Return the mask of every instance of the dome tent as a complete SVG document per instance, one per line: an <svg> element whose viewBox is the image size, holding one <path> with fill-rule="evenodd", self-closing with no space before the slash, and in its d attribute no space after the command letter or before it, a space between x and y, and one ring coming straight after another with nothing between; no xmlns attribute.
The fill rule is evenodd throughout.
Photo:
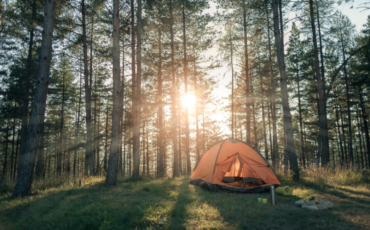
<svg viewBox="0 0 370 230"><path fill-rule="evenodd" d="M226 139L217 143L207 150L196 165L192 174L190 184L199 185L212 191L222 190L227 191L249 193L261 192L268 191L271 185L279 186L280 183L273 168L261 154L246 143L239 140Z"/></svg>

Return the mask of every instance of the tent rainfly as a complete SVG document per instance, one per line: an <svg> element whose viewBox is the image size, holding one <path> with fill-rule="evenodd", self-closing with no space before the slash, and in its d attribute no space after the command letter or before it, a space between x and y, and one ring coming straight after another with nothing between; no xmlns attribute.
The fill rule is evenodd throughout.
<svg viewBox="0 0 370 230"><path fill-rule="evenodd" d="M255 193L269 191L271 185L280 186L280 183L273 168L261 154L246 143L239 140L226 139L217 143L207 150L201 158L195 167L190 182L191 184L198 185L211 191L226 191L248 193Z"/></svg>

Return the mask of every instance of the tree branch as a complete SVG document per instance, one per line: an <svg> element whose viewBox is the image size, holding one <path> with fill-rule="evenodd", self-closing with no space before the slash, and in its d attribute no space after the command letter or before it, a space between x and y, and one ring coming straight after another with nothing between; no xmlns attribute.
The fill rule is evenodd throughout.
<svg viewBox="0 0 370 230"><path fill-rule="evenodd" d="M370 46L370 43L367 44L367 45L360 47L353 52L341 65L336 71L332 77L331 78L329 86L324 94L324 100L327 101L329 93L331 90L334 82L338 74L341 69L349 60L351 58L359 51L362 49Z"/></svg>

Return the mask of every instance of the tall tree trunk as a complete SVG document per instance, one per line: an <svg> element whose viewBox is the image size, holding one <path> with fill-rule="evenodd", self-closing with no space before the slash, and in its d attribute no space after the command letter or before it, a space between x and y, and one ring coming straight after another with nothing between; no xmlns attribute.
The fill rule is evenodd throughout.
<svg viewBox="0 0 370 230"><path fill-rule="evenodd" d="M4 151L5 153L3 167L3 176L2 174L3 178L1 179L7 178L7 164L8 158L7 160L8 156L8 147L9 139L8 141L9 135L9 119L6 127L6 134L4 140L5 138L5 149Z"/></svg>
<svg viewBox="0 0 370 230"><path fill-rule="evenodd" d="M70 173L70 158L71 142L71 133L69 133L68 145L67 156L67 177L69 177Z"/></svg>
<svg viewBox="0 0 370 230"><path fill-rule="evenodd" d="M197 157L196 162L198 163L200 160L200 156L199 139L199 133L198 110L198 97L196 96L195 104L195 108L196 124L196 155ZM197 88L197 79L196 68L196 64L194 60L194 91L195 95L198 95Z"/></svg>
<svg viewBox="0 0 370 230"><path fill-rule="evenodd" d="M251 143L251 139L250 114L250 91L249 93L250 88L249 69L248 45L247 40L247 35L248 37L247 31L246 12L246 7L245 0L243 0L243 22L244 42L244 66L245 74L246 94L246 141L249 145Z"/></svg>
<svg viewBox="0 0 370 230"><path fill-rule="evenodd" d="M122 176L125 176L125 161L126 153L125 149L126 143L126 123L125 104L125 41L124 36L123 34L122 47L122 87L121 96L122 100L121 113L121 122L120 141L121 142L120 145L122 151L122 138L123 140L123 162L121 162L121 166L123 164L121 171ZM120 153L122 157L122 152L121 150L120 152Z"/></svg>
<svg viewBox="0 0 370 230"><path fill-rule="evenodd" d="M360 145L361 162L362 169L363 167L364 169L364 157L362 145L361 131L361 127L362 127L360 123L359 113L358 106L357 108L357 112L356 110L357 115L356 119L358 128L358 133ZM360 165L361 164L357 165L360 166ZM365 164L366 166L366 161Z"/></svg>
<svg viewBox="0 0 370 230"><path fill-rule="evenodd" d="M27 138L24 152L20 154L17 179L16 185L12 196L23 196L31 194L31 187L33 179L33 171L35 163L37 145L37 141L40 135L44 121L44 117L48 85L49 77L53 34L54 22L55 0L50 0L45 2L45 11L43 25L42 41L40 55L37 81L36 82L36 87L34 97L34 101L31 112L30 121L27 132Z"/></svg>
<svg viewBox="0 0 370 230"><path fill-rule="evenodd" d="M203 150L203 154L204 154L206 150L205 139L205 127L204 112L204 101L203 103L203 107L202 122L202 134Z"/></svg>
<svg viewBox="0 0 370 230"><path fill-rule="evenodd" d="M319 137L320 147L319 151L321 156L321 162L322 166L326 166L330 161L329 156L329 142L328 138L327 115L326 107L325 92L325 86L320 75L320 67L318 53L318 49L316 35L315 20L313 8L313 0L309 0L310 10L310 17L314 48L315 66L315 72L317 80L317 87L319 99L318 107L319 113Z"/></svg>
<svg viewBox="0 0 370 230"><path fill-rule="evenodd" d="M28 49L27 67L27 71L26 78L24 84L24 96L23 100L22 117L21 131L20 150L20 155L26 154L25 153L25 147L27 139L27 134L29 118L29 97L31 84L30 81L33 70L32 69L33 50L34 30L35 29L31 28L30 33L30 37ZM33 0L32 5L32 18L33 20L36 16L36 0Z"/></svg>
<svg viewBox="0 0 370 230"><path fill-rule="evenodd" d="M81 70L80 72L80 83L79 100L78 104L77 121L77 126L75 130L75 142L74 157L73 174L74 178L76 175L77 152L79 148L79 138L80 120L81 105L82 97L82 83L81 78L82 80L81 74Z"/></svg>
<svg viewBox="0 0 370 230"><path fill-rule="evenodd" d="M232 78L231 82L232 86L231 85L232 90L231 95L231 123L232 139L234 139L234 125L235 127L234 118L234 76L233 59L233 45L231 37L230 36L230 41L229 39L230 45L230 51L231 69L232 73L231 78Z"/></svg>
<svg viewBox="0 0 370 230"><path fill-rule="evenodd" d="M94 95L94 105L93 126L92 141L92 145L93 167L93 171L95 176L97 174L96 161L97 161L96 156L96 148L97 144L96 143L97 137L96 126L97 128L96 122L97 124L97 103L96 86L96 77L95 80L95 91L93 95Z"/></svg>
<svg viewBox="0 0 370 230"><path fill-rule="evenodd" d="M107 161L108 157L107 159L108 153L107 155L108 151L108 119L109 109L107 105L106 115L105 130L105 141L104 158L104 170L106 173L107 167Z"/></svg>
<svg viewBox="0 0 370 230"><path fill-rule="evenodd" d="M124 36L123 34L122 51L122 77L121 82L122 80L121 89L121 93L120 98L121 102L120 111L120 123L119 142L119 148L120 146L119 155L119 170L121 177L124 173L123 172L123 157L122 155L124 151L122 145L123 144L124 145L123 141L124 123L124 112L124 96L125 78L125 74L124 70L125 64L125 54L124 45L125 47L124 40Z"/></svg>
<svg viewBox="0 0 370 230"><path fill-rule="evenodd" d="M12 136L12 145L11 156L10 169L11 167L10 174L10 179L12 179L13 175L13 169L14 155L15 139L15 129L16 125L15 120L16 120L15 107L16 105L14 100L13 115L13 123L12 127L13 125Z"/></svg>
<svg viewBox="0 0 370 230"><path fill-rule="evenodd" d="M92 138L91 115L91 82L89 86L89 78L88 61L87 54L86 21L85 0L82 0L82 22L83 32L82 36L83 48L84 75L85 87L85 98L86 120L86 129L87 137L86 141L87 141L85 153L85 165L84 174L85 176L92 175L93 175L93 167L94 169L92 154Z"/></svg>
<svg viewBox="0 0 370 230"><path fill-rule="evenodd" d="M119 145L119 138L120 126L115 124L119 124L120 118L121 99L120 68L120 60L119 31L120 26L119 11L119 0L113 0L113 55L113 102L112 123L111 144L110 149L110 153L107 172L105 184L108 185L116 185L117 177L117 173Z"/></svg>
<svg viewBox="0 0 370 230"><path fill-rule="evenodd" d="M141 22L142 4L142 0L138 0L137 21L137 71L136 80L137 78L136 85L136 95L135 93L136 102L135 107L132 107L135 111L133 123L133 170L132 181L136 181L139 175L140 157L140 130L141 108L141 101L140 103L141 97L141 33L142 29Z"/></svg>
<svg viewBox="0 0 370 230"><path fill-rule="evenodd" d="M37 180L38 180L42 179L42 175L44 168L44 123L42 126L41 134L38 141L37 156L35 175Z"/></svg>
<svg viewBox="0 0 370 230"><path fill-rule="evenodd" d="M339 108L341 117L341 123L342 129L343 139L345 154L346 167L348 168L348 156L346 143L345 139L346 140L345 132L344 127L344 122L342 109L340 105L339 104Z"/></svg>
<svg viewBox="0 0 370 230"><path fill-rule="evenodd" d="M15 180L16 176L17 165L18 161L17 162L18 156L18 152L20 140L20 136L21 136L20 130L18 130L17 141L16 145L15 158L14 164L13 175L12 180Z"/></svg>
<svg viewBox="0 0 370 230"><path fill-rule="evenodd" d="M158 158L159 156L158 167L158 177L163 177L164 175L164 167L163 163L164 153L164 145L163 140L164 136L163 129L163 102L162 81L162 57L161 32L159 28L158 31L158 45L159 51L158 55L159 59L158 68L158 107L158 124L159 134L158 139L159 153ZM173 124L176 124L175 119L173 119Z"/></svg>
<svg viewBox="0 0 370 230"><path fill-rule="evenodd" d="M145 145L146 141L145 143L145 130L146 118L145 116L143 123L143 129L142 136L143 134L142 147L142 153L143 159L142 170L142 174L145 175L145 166L146 162L145 157L145 149L146 151Z"/></svg>
<svg viewBox="0 0 370 230"><path fill-rule="evenodd" d="M272 138L271 122L271 114L270 116L271 110L269 105L268 108L268 121L269 137L269 142L271 154L271 163L272 161L272 156L273 146L272 141L273 143Z"/></svg>
<svg viewBox="0 0 370 230"><path fill-rule="evenodd" d="M324 75L325 73L324 66L323 49L322 39L321 32L321 26L320 21L319 8L317 0L316 1L316 9L317 15L318 31L320 47L319 51L320 51L321 70L321 76L324 87L325 85L325 79Z"/></svg>
<svg viewBox="0 0 370 230"><path fill-rule="evenodd" d="M281 84L281 89L283 110L284 120L283 118L284 123L286 138L286 150L288 154L290 164L290 168L294 174L293 176L294 180L299 180L299 171L297 159L294 146L293 130L292 121L290 110L288 94L287 79L285 64L284 55L284 48L282 42L282 35L280 34L279 23L279 18L277 6L277 0L272 0L274 27L275 41L279 70L281 78L280 82Z"/></svg>
<svg viewBox="0 0 370 230"><path fill-rule="evenodd" d="M269 96L270 100L270 105L272 124L272 143L271 158L273 166L276 168L277 166L278 157L277 152L278 147L277 146L277 126L276 122L275 103L275 91L273 74L272 57L272 53L271 49L272 45L271 44L270 33L270 29L268 29L268 40L269 60L269 64L270 84L270 92ZM270 28L270 20L267 1L266 2L266 14L267 28Z"/></svg>
<svg viewBox="0 0 370 230"><path fill-rule="evenodd" d="M132 174L132 168L131 164L132 166L131 162L133 161L131 161L132 153L131 148L132 150L131 144L132 146L131 141L131 132L129 132L129 139L128 154L128 175L131 176Z"/></svg>
<svg viewBox="0 0 370 230"><path fill-rule="evenodd" d="M302 113L301 98L300 85L299 72L297 71L297 81L298 99L298 106L299 118L300 130L301 148L302 159L303 163L303 167L306 168L306 159L303 137L303 128Z"/></svg>
<svg viewBox="0 0 370 230"><path fill-rule="evenodd" d="M45 147L46 147L45 155L44 159L45 159L43 171L43 177L44 179L46 178L46 174L48 163L47 165L49 156L49 153L48 155L49 149L49 135L46 135L46 143ZM44 136L45 134L45 130L43 134Z"/></svg>
<svg viewBox="0 0 370 230"><path fill-rule="evenodd" d="M164 133L164 141L163 139L164 145L164 149L163 156L162 160L163 160L162 164L164 169L163 173L164 173L165 176L166 174L166 169L167 171L166 162L166 156L167 158L166 151L167 150L166 147L167 147L166 142L166 127L165 120L166 122L165 118L163 121ZM164 113L165 115L165 110Z"/></svg>
<svg viewBox="0 0 370 230"><path fill-rule="evenodd" d="M186 96L188 92L187 77L187 52L186 47L187 49L186 38L186 26L185 7L185 1L182 6L182 10L183 36L183 47L184 57L183 61L184 67L184 74L185 90L185 94ZM187 163L187 175L191 175L191 164L190 155L189 136L189 127L188 112L188 108L189 107L185 106L185 133L186 137L185 142L185 148Z"/></svg>
<svg viewBox="0 0 370 230"><path fill-rule="evenodd" d="M62 104L60 122L60 130L59 145L57 159L57 172L58 176L61 176L62 168L62 158L64 150L63 140L64 132L64 112L65 94L65 89L64 78L64 74L62 77L63 84L62 89Z"/></svg>
<svg viewBox="0 0 370 230"><path fill-rule="evenodd" d="M264 99L263 79L263 76L259 70L260 78L261 94L261 98L262 116L263 129L264 143L265 157L268 162L269 157L268 152L267 138L266 133L265 116ZM260 69L260 64L259 67Z"/></svg>
<svg viewBox="0 0 370 230"><path fill-rule="evenodd" d="M94 119L92 135L92 162L93 166L92 173L94 175L96 175L96 167L95 167L97 159L96 158L96 108L97 104L96 87L96 77L95 79L95 91L94 110ZM91 24L90 43L90 63L89 61L90 67L90 72L89 70L90 78L90 99L92 103L93 78L93 45L94 25L94 15L92 15L91 18Z"/></svg>
<svg viewBox="0 0 370 230"><path fill-rule="evenodd" d="M96 170L98 174L100 171L100 101L99 99L98 116L98 121L97 130L97 134L96 139L97 137L96 143L97 141L96 150L96 156L97 154L96 161L97 161L96 164ZM98 96L99 98L99 93ZM120 108L122 107L121 105ZM121 140L120 143L121 145ZM121 131L120 132L121 134ZM120 136L121 138L121 135Z"/></svg>
<svg viewBox="0 0 370 230"><path fill-rule="evenodd" d="M361 110L362 110L362 117L364 124L365 135L366 141L366 147L368 162L368 168L370 168L370 142L369 131L367 115L365 106L363 98L363 94L360 90L359 94Z"/></svg>
<svg viewBox="0 0 370 230"><path fill-rule="evenodd" d="M150 176L149 171L149 136L148 138L149 134L150 133L147 133L146 138L147 143L146 147L147 147L146 153L147 161L147 175Z"/></svg>
<svg viewBox="0 0 370 230"><path fill-rule="evenodd" d="M345 79L346 89L346 93L347 111L348 121L349 137L348 144L350 160L352 165L354 164L353 150L352 139L352 130L351 111L350 98L349 91L349 87L347 71L346 66L345 64L343 68ZM345 61L345 52L344 48L343 39L341 39L343 61Z"/></svg>
<svg viewBox="0 0 370 230"><path fill-rule="evenodd" d="M344 159L344 154L341 135L340 128L339 119L339 115L337 106L335 106L336 117L337 127L339 139L339 143L341 154L341 167L343 167Z"/></svg>
<svg viewBox="0 0 370 230"><path fill-rule="evenodd" d="M177 115L178 121L177 119L178 125L178 130L179 146L178 144L179 151L178 155L179 163L178 167L179 171L179 175L183 175L184 173L184 171L182 159L182 136L181 115L181 106L179 97L179 93L177 93L177 98L176 96L178 107L179 105L178 113L178 117ZM178 78L176 82L177 90L179 90L179 80Z"/></svg>
<svg viewBox="0 0 370 230"><path fill-rule="evenodd" d="M257 132L256 115L255 110L255 100L254 91L252 83L252 77L250 74L250 81L251 85L250 89L252 101L251 103L252 105L253 124L254 139L254 143L253 145L255 149L258 149L258 145Z"/></svg>

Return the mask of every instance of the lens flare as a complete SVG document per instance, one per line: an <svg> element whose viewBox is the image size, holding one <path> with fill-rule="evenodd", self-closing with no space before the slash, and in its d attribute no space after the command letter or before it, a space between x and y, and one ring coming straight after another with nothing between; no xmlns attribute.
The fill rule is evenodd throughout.
<svg viewBox="0 0 370 230"><path fill-rule="evenodd" d="M181 103L183 107L187 107L188 109L190 108L194 108L195 106L196 97L194 95L190 94L187 94L183 96L179 99L181 99Z"/></svg>

